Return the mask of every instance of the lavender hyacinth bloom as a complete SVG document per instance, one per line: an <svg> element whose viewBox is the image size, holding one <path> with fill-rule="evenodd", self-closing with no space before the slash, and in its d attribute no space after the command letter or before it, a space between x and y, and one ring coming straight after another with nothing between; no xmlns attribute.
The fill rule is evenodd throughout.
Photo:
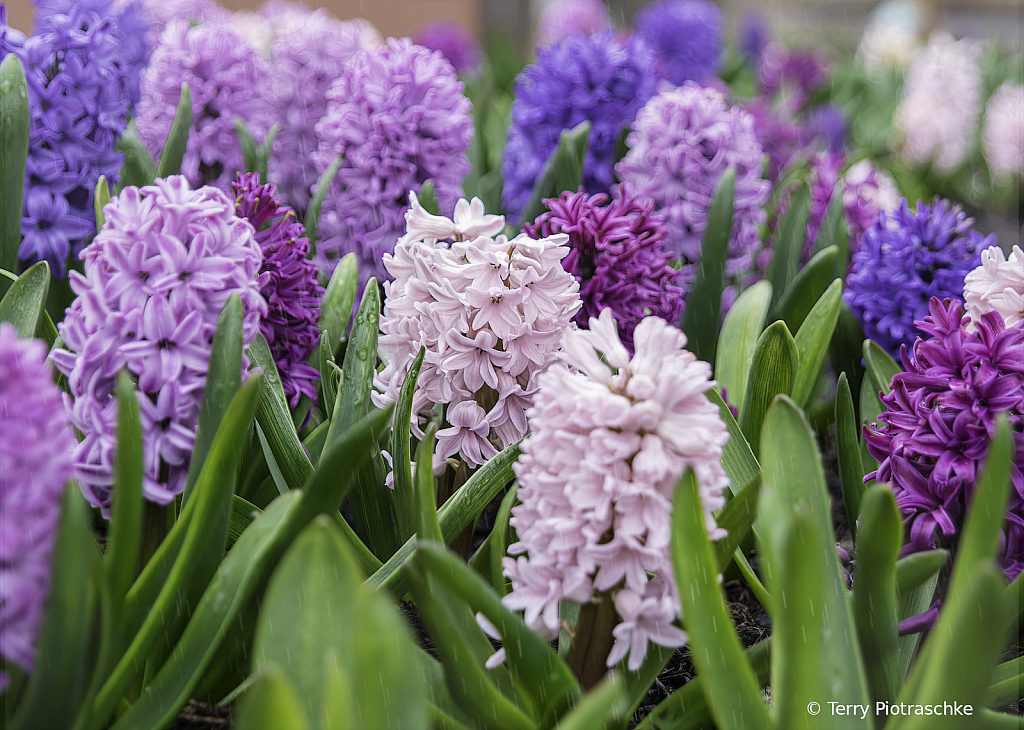
<svg viewBox="0 0 1024 730"><path fill-rule="evenodd" d="M655 91L654 56L646 43L635 37L623 42L611 30L593 36L573 35L560 43L540 50L536 64L527 66L517 79L508 142L504 150L502 173L504 181L503 203L510 214L518 215L526 204L545 163L556 148L560 133L587 120L592 124L583 166L583 187L590 193L609 192L614 180L613 168L615 148L621 130L633 120L637 112Z"/></svg>
<svg viewBox="0 0 1024 730"><path fill-rule="evenodd" d="M46 362L47 348L40 340L18 338L14 325L0 322L0 566L0 658L31 673L35 659L35 651L50 583L50 559L59 519L60 503L65 485L73 474L72 452L77 444L62 406L60 391L53 381L51 368ZM0 693L5 689L7 675L0 671Z"/></svg>
<svg viewBox="0 0 1024 730"><path fill-rule="evenodd" d="M1010 471L1012 485L1006 518L1008 523L999 541L1004 573L1012 581L1024 568L1024 381L1024 322L1007 328L997 312L986 312L975 322L964 316L960 301L930 299L928 316L915 324L927 338L915 341L912 357L904 344L900 354L905 372L895 375L890 393L881 398L887 410L878 417L879 425L865 427L864 435L868 450L881 466L867 477L890 483L910 528L910 551L920 551L947 544L962 525L995 428L996 416L1005 413L1010 420L1014 454ZM971 321L973 332L965 326Z"/></svg>
<svg viewBox="0 0 1024 730"><path fill-rule="evenodd" d="M745 11L739 21L737 33L737 44L745 59L756 69L760 64L771 37L767 22L763 14L757 11Z"/></svg>
<svg viewBox="0 0 1024 730"><path fill-rule="evenodd" d="M243 311L243 343L251 344L267 311L257 277L262 257L250 224L234 215L235 205L222 191L208 186L192 191L184 176L171 176L142 189L127 187L104 208L105 226L84 251L85 277L73 271L69 280L77 296L58 329L69 350L55 350L52 356L57 368L67 376L71 396L65 399L66 409L83 438L73 451L77 477L88 502L109 515L117 405L112 393L117 373L125 368L137 383L143 438L145 498L167 505L184 487L195 436L217 318L233 292L240 295Z"/></svg>
<svg viewBox="0 0 1024 730"><path fill-rule="evenodd" d="M981 250L995 244L995 236L984 237L971 227L972 220L957 206L937 198L931 207L919 201L916 211L912 211L904 198L898 210L888 215L880 215L874 226L865 232L859 249L854 255L844 297L860 321L866 336L876 342L895 357L903 344L911 345L914 337L914 322L927 315L932 297L943 299L962 296L965 275L979 264Z"/></svg>
<svg viewBox="0 0 1024 730"><path fill-rule="evenodd" d="M267 87L268 68L265 60L228 25L212 20L193 25L186 21L174 21L167 26L143 76L143 95L136 122L138 132L150 153L157 157L162 150L176 113L182 83L189 83L193 110L193 120L181 169L193 187L209 184L227 190L238 172L245 170L245 161L233 120L236 115L243 120L256 140L261 141L272 123L273 105Z"/></svg>
<svg viewBox="0 0 1024 730"><path fill-rule="evenodd" d="M481 56L480 48L471 34L460 24L444 20L428 23L413 34L414 42L424 47L441 51L458 73L472 75L479 71Z"/></svg>
<svg viewBox="0 0 1024 730"><path fill-rule="evenodd" d="M721 92L689 82L676 89L664 89L640 111L627 140L630 150L616 168L619 177L638 195L651 198L666 216L668 231L667 248L684 263L683 280L688 281L700 256L701 241L715 187L728 165L736 168L734 223L729 245L726 274L733 277L747 270L760 240L759 227L767 218L762 207L770 195L770 184L761 178L762 150L754 133L752 115L734 106L730 108Z"/></svg>
<svg viewBox="0 0 1024 730"><path fill-rule="evenodd" d="M0 5L0 61L10 53L18 54L21 57L26 39L24 33L8 25L6 5Z"/></svg>
<svg viewBox="0 0 1024 730"><path fill-rule="evenodd" d="M812 120L812 124L817 136L825 145L830 152L837 153L843 152L846 146L847 124L844 114L838 107L832 104L827 104L818 108L815 112Z"/></svg>
<svg viewBox="0 0 1024 730"><path fill-rule="evenodd" d="M654 201L640 200L628 194L628 189L620 189L615 199L610 201L605 193L590 196L581 190L576 193L565 192L558 198L543 201L550 208L533 222L524 224L524 231L532 237L541 238L560 233L569 234L570 254L561 262L564 268L575 276L580 283L580 295L583 305L575 318L577 325L584 328L605 309L611 309L618 325L620 339L629 351L633 351L633 332L641 320L650 315L658 316L672 323L677 322L683 306L683 290L672 283L679 273L668 264L669 257L662 248L666 234L664 218L654 212Z"/></svg>
<svg viewBox="0 0 1024 730"><path fill-rule="evenodd" d="M327 93L334 80L343 74L346 65L355 53L380 47L382 40L378 32L369 22L359 19L340 21L331 17L322 9L300 13L294 7L287 16L282 9L270 17L275 31L271 43L270 93L275 103L277 120L281 128L273 144L269 167L269 179L273 180L286 201L300 213L305 211L319 173L309 160L317 149L319 141L314 127L325 115L327 107ZM277 5L264 6L263 13L272 12Z"/></svg>
<svg viewBox="0 0 1024 730"><path fill-rule="evenodd" d="M702 81L713 74L723 48L722 36L725 23L724 17L718 6L708 0L659 0L642 8L636 19L636 26L639 34L646 39L657 54L657 67L659 75L678 87L687 81Z"/></svg>
<svg viewBox="0 0 1024 730"><path fill-rule="evenodd" d="M319 223L316 261L323 271L331 272L342 255L354 251L358 256L360 287L371 276L390 278L381 261L403 234L409 191L418 190L427 179L433 182L442 212L450 212L461 195L461 182L470 169L466 155L474 129L469 102L451 64L440 53L413 44L409 39L390 39L383 47L355 55L329 90L326 114L315 127L320 143L313 160L320 174L341 154L342 165L324 201Z"/></svg>
<svg viewBox="0 0 1024 730"><path fill-rule="evenodd" d="M303 226L296 221L295 211L275 201L276 187L272 184L261 185L258 173L245 173L233 184L237 216L246 220L254 227L256 240L263 254L259 276L260 294L268 303L268 314L260 320L260 329L271 349L289 405L294 408L303 394L315 403L317 398L314 382L321 376L307 361L319 344L320 331L317 325L320 314L320 303L324 290L318 285L316 265L307 259L310 248Z"/></svg>
<svg viewBox="0 0 1024 730"><path fill-rule="evenodd" d="M557 43L576 33L590 35L610 29L612 25L608 10L603 0L553 0L543 6L539 15L536 36L537 47L542 47Z"/></svg>

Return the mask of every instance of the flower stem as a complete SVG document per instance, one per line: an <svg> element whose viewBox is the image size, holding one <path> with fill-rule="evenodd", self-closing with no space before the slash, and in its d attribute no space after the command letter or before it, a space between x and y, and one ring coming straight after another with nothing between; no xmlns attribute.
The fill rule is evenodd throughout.
<svg viewBox="0 0 1024 730"><path fill-rule="evenodd" d="M614 643L613 630L619 621L612 598L609 594L599 594L595 599L581 606L579 615L566 661L585 692L598 683L608 670L607 659Z"/></svg>

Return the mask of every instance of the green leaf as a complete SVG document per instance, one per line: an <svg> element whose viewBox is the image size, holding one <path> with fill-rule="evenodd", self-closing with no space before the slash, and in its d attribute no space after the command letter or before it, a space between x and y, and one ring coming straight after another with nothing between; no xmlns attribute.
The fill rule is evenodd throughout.
<svg viewBox="0 0 1024 730"><path fill-rule="evenodd" d="M628 717L627 712L629 708L624 679L619 674L610 674L582 698L574 708L559 720L555 726L556 730L610 730L621 726Z"/></svg>
<svg viewBox="0 0 1024 730"><path fill-rule="evenodd" d="M319 239L318 223L323 202L343 162L343 155L336 156L318 179L308 206L304 222L306 235L311 244L310 257L312 257L316 243Z"/></svg>
<svg viewBox="0 0 1024 730"><path fill-rule="evenodd" d="M126 156L119 177L119 182L116 187L118 193L126 187L130 186L141 187L152 184L156 174L156 165L138 134L133 120L117 143L117 149Z"/></svg>
<svg viewBox="0 0 1024 730"><path fill-rule="evenodd" d="M0 267L13 272L17 271L21 234L26 163L29 145L30 113L25 73L17 55L9 52L0 65L0 159L0 243Z"/></svg>
<svg viewBox="0 0 1024 730"><path fill-rule="evenodd" d="M285 494L289 489L288 484L280 468L274 455L272 447L269 444L261 426L257 423L255 427L257 436L272 479L278 491L278 494Z"/></svg>
<svg viewBox="0 0 1024 730"><path fill-rule="evenodd" d="M759 474L760 466L751 449L750 445L725 402L717 391L710 388L705 394L709 401L718 406L720 417L725 424L730 438L723 447L722 464L730 480L730 489L733 494L738 494L740 490Z"/></svg>
<svg viewBox="0 0 1024 730"><path fill-rule="evenodd" d="M805 406L809 400L815 383L819 378L838 319L842 300L842 279L836 279L829 287L802 321L795 338L796 345L800 356L793 387L793 399L798 405Z"/></svg>
<svg viewBox="0 0 1024 730"><path fill-rule="evenodd" d="M425 354L425 348L421 347L419 352L409 368L400 391L396 406L390 446L392 461L393 483L393 491L398 522L399 534L402 540L407 540L415 531L417 508L413 487L410 441L411 437L412 403L417 381ZM427 459L432 463L432 450L427 452Z"/></svg>
<svg viewBox="0 0 1024 730"><path fill-rule="evenodd" d="M852 400L855 405L860 403L860 386L862 382L864 370L862 363L862 345L864 338L861 326L856 316L847 304L843 302L840 307L840 313L830 346L829 356L834 370L837 374L843 372L847 373Z"/></svg>
<svg viewBox="0 0 1024 730"><path fill-rule="evenodd" d="M435 188L432 180L428 180L423 183L417 196L419 203L427 213L435 216L440 215L440 210Z"/></svg>
<svg viewBox="0 0 1024 730"><path fill-rule="evenodd" d="M859 435L847 374L843 372L839 376L835 403L836 449L839 477L844 506L853 539L857 538L857 520L864 490L863 477L865 473L862 465Z"/></svg>
<svg viewBox="0 0 1024 730"><path fill-rule="evenodd" d="M768 714L751 668L746 660L738 637L733 629L724 594L718 580L720 567L706 529L704 510L693 470L688 469L675 491L672 513L671 551L680 600L685 617L691 655L699 675L706 679L705 689L712 712L719 726L723 728L768 728Z"/></svg>
<svg viewBox="0 0 1024 730"><path fill-rule="evenodd" d="M105 206L110 203L110 195L109 188L106 177L101 175L97 183L94 201L94 207L97 233L101 230L105 222L104 212L103 211Z"/></svg>
<svg viewBox="0 0 1024 730"><path fill-rule="evenodd" d="M418 447L414 489L411 496L415 506L415 516L416 520L415 533L419 541L428 540L443 542L443 537L436 510L435 482L432 467L432 458L437 424L430 423Z"/></svg>
<svg viewBox="0 0 1024 730"><path fill-rule="evenodd" d="M241 384L243 339L242 326L243 315L240 297L236 292L230 296L218 317L211 350L207 375L201 403L197 432L181 504L187 504L208 455L216 433L229 405Z"/></svg>
<svg viewBox="0 0 1024 730"><path fill-rule="evenodd" d="M242 699L233 726L236 730L306 730L311 727L303 710L298 696L294 687L279 667L267 665Z"/></svg>
<svg viewBox="0 0 1024 730"><path fill-rule="evenodd" d="M718 350L715 363L715 377L731 403L742 413L751 363L759 337L763 329L772 294L771 284L763 280L755 284L740 295L725 318L718 341Z"/></svg>
<svg viewBox="0 0 1024 730"><path fill-rule="evenodd" d="M256 172L258 167L259 148L249 129L244 120L238 116L234 116L232 120L245 163L246 172Z"/></svg>
<svg viewBox="0 0 1024 730"><path fill-rule="evenodd" d="M530 199L519 217L519 221L524 222L533 221L545 210L544 199L556 198L564 191L576 191L581 182L583 169L583 161L586 154L591 126L590 121L583 121L574 128L562 130L556 148L546 162L531 193Z"/></svg>
<svg viewBox="0 0 1024 730"><path fill-rule="evenodd" d="M759 539L762 573L771 592L774 607L773 699L780 688L794 704L803 691L804 676L792 677L801 687L780 687L781 672L790 671L790 654L812 649L801 642L803 631L820 643L815 651L815 675L821 678L825 692L791 708L789 719L805 724L810 716L804 711L808 701L826 699L846 704L867 704L869 697L846 588L836 550L827 487L815 436L804 415L788 397L780 396L774 401L764 420L761 454L762 486L755 528ZM795 619L794 596L788 592L793 586L802 586L797 594L815 602L814 620L801 626ZM800 533L793 523L795 511L807 514L800 524L814 529ZM779 618L787 617L792 633L780 635ZM790 542L802 543L798 557L790 557L787 552ZM822 728L829 719L822 715L816 719ZM793 727L779 720L779 727ZM817 576L809 584L811 571ZM843 727L858 726L851 722Z"/></svg>
<svg viewBox="0 0 1024 730"><path fill-rule="evenodd" d="M122 371L118 376L117 388L118 410L117 444L114 466L114 481L112 493L112 508L105 562L114 621L119 624L126 595L135 578L142 540L143 496L143 443L140 419L140 408L134 387L126 372Z"/></svg>
<svg viewBox="0 0 1024 730"><path fill-rule="evenodd" d="M511 511L517 501L516 496L518 488L518 482L514 482L501 501L495 520L494 526L487 540L489 547L490 572L492 584L497 592L503 597L506 593L506 583L502 569L502 559L506 556Z"/></svg>
<svg viewBox="0 0 1024 730"><path fill-rule="evenodd" d="M733 222L733 211L736 171L731 165L719 179L707 217L707 226L703 235L699 262L694 283L688 295L680 329L687 335L688 348L698 359L703 360L715 367L722 294L724 286L725 268Z"/></svg>
<svg viewBox="0 0 1024 730"><path fill-rule="evenodd" d="M719 528L726 530L727 535L713 543L718 571L723 572L731 561L734 553L752 526L757 514L756 506L760 491L760 473L731 498L716 517L716 522Z"/></svg>
<svg viewBox="0 0 1024 730"><path fill-rule="evenodd" d="M259 508L235 494L232 499L231 514L229 520L227 541L226 548L230 550L253 520L263 512Z"/></svg>
<svg viewBox="0 0 1024 730"><path fill-rule="evenodd" d="M847 225L842 194L834 194L831 199L825 216L819 228L813 253L815 254L834 246L837 250L838 254L834 276L843 278L849 259Z"/></svg>
<svg viewBox="0 0 1024 730"><path fill-rule="evenodd" d="M789 395L792 391L795 376L799 368L800 356L795 341L784 323L777 321L765 329L757 343L751 365L744 405L740 420L740 426L757 457L764 417L774 398L780 394Z"/></svg>
<svg viewBox="0 0 1024 730"><path fill-rule="evenodd" d="M42 728L72 728L86 701L98 658L100 626L100 591L104 588L102 579L97 581L95 569L100 561L99 551L90 530L88 508L77 485L71 484L64 491L61 506L61 514L51 559L50 588L36 651L35 667L21 700L18 712L10 726L14 730Z"/></svg>
<svg viewBox="0 0 1024 730"><path fill-rule="evenodd" d="M177 109L157 167L156 178L165 178L179 173L186 149L193 118L193 110L189 83L183 83L181 87Z"/></svg>
<svg viewBox="0 0 1024 730"><path fill-rule="evenodd" d="M771 262L768 267L767 278L772 286L773 297L772 301L773 309L779 303L797 272L804 251L806 228L810 207L810 195L808 185L802 184L798 191L791 197L791 206L783 219L778 242Z"/></svg>
<svg viewBox="0 0 1024 730"><path fill-rule="evenodd" d="M328 334L331 358L337 354L341 341L347 336L357 289L358 276L356 255L350 252L340 259L326 288L321 304L321 313L318 325L321 331ZM334 402L333 400L324 406L329 409Z"/></svg>
<svg viewBox="0 0 1024 730"><path fill-rule="evenodd" d="M898 637L898 617L896 575L896 566L903 535L902 518L892 492L888 487L877 485L865 492L859 523L860 537L857 543L856 585L853 594L853 611L872 702L893 702L902 684L897 653Z"/></svg>
<svg viewBox="0 0 1024 730"><path fill-rule="evenodd" d="M1015 701L1019 701L1024 695L1024 657L1019 657L1015 659L998 665L993 672L993 682L988 691L987 706L997 708Z"/></svg>
<svg viewBox="0 0 1024 730"><path fill-rule="evenodd" d="M896 583L898 594L903 596L917 589L938 573L949 559L949 551L942 549L936 549L912 554L897 561L896 568Z"/></svg>
<svg viewBox="0 0 1024 730"><path fill-rule="evenodd" d="M40 321L49 288L50 276L48 263L40 261L22 273L0 301L0 322L8 322L14 326L20 338L28 338L33 336Z"/></svg>
<svg viewBox="0 0 1024 730"><path fill-rule="evenodd" d="M258 146L257 161L255 171L263 182L268 180L268 167L274 141L281 130L280 124L274 123L268 131L262 144Z"/></svg>
<svg viewBox="0 0 1024 730"><path fill-rule="evenodd" d="M797 331L814 306L834 282L837 256L837 251L834 247L822 251L814 256L796 275L789 287L783 294L772 314L773 319L783 319L791 331Z"/></svg>
<svg viewBox="0 0 1024 730"><path fill-rule="evenodd" d="M893 377L903 371L892 358L876 343L871 340L865 340L863 346L863 353L864 361L869 372L871 372L880 390L887 395L891 390L891 382Z"/></svg>

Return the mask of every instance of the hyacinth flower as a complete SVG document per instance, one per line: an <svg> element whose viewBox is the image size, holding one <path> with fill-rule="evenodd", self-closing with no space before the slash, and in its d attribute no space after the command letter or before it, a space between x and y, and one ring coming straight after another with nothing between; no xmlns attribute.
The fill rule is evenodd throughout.
<svg viewBox="0 0 1024 730"><path fill-rule="evenodd" d="M633 330L646 316L654 315L673 323L678 321L683 305L683 290L673 284L679 273L668 264L669 258L663 247L666 234L663 217L655 213L653 200L636 199L624 186L613 201L603 194L590 196L581 190L576 193L565 192L558 198L543 201L550 210L524 226L525 233L537 238L548 237L560 233L568 234L571 252L562 262L563 267L579 280L582 306L575 316L576 325L584 328L605 309L610 309L618 325L620 338L627 349L633 352Z"/></svg>
<svg viewBox="0 0 1024 730"><path fill-rule="evenodd" d="M760 227L767 218L762 207L770 195L771 184L761 177L762 149L754 132L752 116L738 107L729 105L721 92L689 82L677 89L663 89L640 111L627 139L629 152L616 167L617 174L635 195L653 199L660 212L665 215L668 232L666 247L683 265L682 278L684 283L692 280L695 264L699 259L702 239L714 190L721 176L730 165L736 168L734 216L725 275L732 278L748 270L760 242Z"/></svg>
<svg viewBox="0 0 1024 730"><path fill-rule="evenodd" d="M977 478L985 461L999 413L1009 417L1014 453L1010 473L1012 485L1000 547L1003 572L1012 581L1024 568L1024 335L1024 322L1007 326L997 311L984 312L976 319L964 316L960 301L931 299L928 316L915 323L925 337L916 341L911 352L903 345L900 353L904 371L893 378L890 393L881 398L887 410L878 416L878 425L865 427L864 435L868 450L881 465L867 477L890 483L907 524L910 542L907 551L915 552L948 545L964 524Z"/></svg>
<svg viewBox="0 0 1024 730"><path fill-rule="evenodd" d="M263 259L251 224L235 216L235 203L213 186L190 191L186 177L173 176L143 188L127 187L104 208L105 226L83 253L85 276L72 271L70 283L77 296L58 329L68 350L56 349L52 356L57 368L68 377L69 394L64 405L82 440L73 450L76 475L88 502L109 515L117 406L113 392L116 374L125 368L137 383L143 433L145 498L164 506L183 490L196 432L217 318L232 294L240 295L243 312L243 341L247 347L254 339L267 312L257 277Z"/></svg>
<svg viewBox="0 0 1024 730"><path fill-rule="evenodd" d="M374 402L379 406L396 401L410 366L422 346L426 352L412 401L413 433L422 438L424 425L435 415L435 405L445 405L446 427L439 430L434 459L435 474L442 475L452 458L474 468L527 434L526 412L537 386L536 375L555 359L561 338L581 305L576 279L560 265L570 252L565 233L534 240L524 233L510 240L502 233L504 218L485 214L481 200L459 201L453 219L428 214L411 192L406 234L397 243L394 254L384 255L384 267L395 280L383 283L386 296L380 327L379 349L387 364L374 378Z"/></svg>
<svg viewBox="0 0 1024 730"><path fill-rule="evenodd" d="M275 182L281 195L300 214L306 210L318 172L310 160L320 144L314 128L327 110L327 92L355 53L380 47L382 40L378 32L369 22L359 19L340 21L330 17L324 9L309 11L296 4L287 15L271 2L261 10L274 30L270 44L271 61L269 87L276 109L276 120L281 128L273 143L269 166L269 179Z"/></svg>
<svg viewBox="0 0 1024 730"><path fill-rule="evenodd" d="M713 76L723 49L723 35L725 20L720 8L708 0L659 0L644 7L638 14L635 21L637 31L655 51L657 56L657 69L660 76L675 86L681 85L687 81L701 82Z"/></svg>
<svg viewBox="0 0 1024 730"><path fill-rule="evenodd" d="M741 15L737 29L737 46L743 57L756 71L771 40L771 35L766 18L759 11L747 10Z"/></svg>
<svg viewBox="0 0 1024 730"><path fill-rule="evenodd" d="M358 258L360 291L369 277L390 278L381 256L392 251L403 232L409 191L419 190L424 181L432 181L442 211L451 211L462 193L461 182L470 169L466 154L474 131L469 104L455 70L440 52L417 46L408 39L390 39L385 46L355 55L329 90L326 114L315 127L320 144L312 159L321 174L340 154L342 163L321 208L315 260L323 271L332 272L341 256L354 251Z"/></svg>
<svg viewBox="0 0 1024 730"><path fill-rule="evenodd" d="M76 445L75 438L62 405L60 391L53 381L52 369L46 361L47 349L43 342L32 339L19 339L14 326L4 321L0 326L0 537L0 643L0 659L31 674L34 667L37 643L50 584L50 565L64 487L73 475L72 453ZM8 682L7 672L0 672L0 693Z"/></svg>
<svg viewBox="0 0 1024 730"><path fill-rule="evenodd" d="M260 322L260 329L270 347L289 405L294 408L303 394L315 403L317 399L315 383L321 374L306 362L319 345L320 331L317 325L320 314L320 304L324 291L319 285L316 265L307 258L311 247L303 226L297 222L295 212L289 207L280 205L275 198L276 188L273 184L261 184L258 173L241 174L232 187L235 197L236 215L252 224L262 255L259 272L260 294L267 303L267 312Z"/></svg>
<svg viewBox="0 0 1024 730"><path fill-rule="evenodd" d="M192 26L188 20L175 20L165 27L142 79L142 96L136 120L137 131L151 155L158 156L162 150L177 111L182 83L189 83L194 116L180 170L193 187L212 185L227 191L238 173L246 169L244 155L234 122L235 116L243 120L255 140L262 140L273 123L273 105L267 82L269 71L266 61L228 24L210 19Z"/></svg>
<svg viewBox="0 0 1024 730"><path fill-rule="evenodd" d="M965 276L979 264L981 250L995 244L995 236L984 237L971 227L972 222L959 207L938 198L931 206L919 201L914 212L903 198L898 209L889 214L880 215L873 226L866 231L853 258L844 298L859 319L866 337L876 342L894 357L898 356L902 344L912 345L915 334L914 322L928 315L931 298L959 298L963 292Z"/></svg>
<svg viewBox="0 0 1024 730"><path fill-rule="evenodd" d="M615 180L613 169L616 144L620 134L655 91L654 54L644 41L637 36L624 41L610 30L591 36L573 35L554 45L540 49L536 63L526 67L517 78L508 142L504 149L502 176L504 182L503 203L508 213L515 217L521 213L546 162L557 146L560 133L585 121L592 123L583 165L582 187L589 193L609 192Z"/></svg>
<svg viewBox="0 0 1024 730"><path fill-rule="evenodd" d="M417 30L413 35L414 42L420 46L440 51L460 75L473 75L479 72L481 60L481 50L475 39L462 25L449 21L440 20L431 22Z"/></svg>
<svg viewBox="0 0 1024 730"><path fill-rule="evenodd" d="M1024 178L1024 86L1007 81L998 88L987 103L982 131L983 153L991 175L998 184Z"/></svg>
<svg viewBox="0 0 1024 730"><path fill-rule="evenodd" d="M981 252L979 266L965 276L963 298L968 314L973 322L977 322L985 312L996 312L1001 316L1007 328L1014 327L1024 319L1024 251L1015 244L1008 258L998 246L992 246Z"/></svg>
<svg viewBox="0 0 1024 730"><path fill-rule="evenodd" d="M145 45L140 42L145 30L133 5L118 13L110 1L92 0L86 3L48 2L37 7L35 33L22 43L20 35L6 28L6 14L3 19L6 52L16 52L25 67L31 117L19 259L28 264L46 259L55 278L66 277L68 255L77 254L95 230L94 191L101 174L116 183L124 158L115 145L126 128L132 104L138 100L139 76L147 54Z"/></svg>
<svg viewBox="0 0 1024 730"><path fill-rule="evenodd" d="M680 475L692 467L699 487L707 527L713 539L724 535L711 514L724 504L723 490L729 482L721 464L722 449L729 436L716 408L703 394L714 385L710 367L685 350L686 336L659 318L649 316L638 324L634 334L635 354L631 357L620 340L611 309L606 309L584 329L564 333L559 363L548 368L538 377L538 389L528 414L530 431L515 470L520 485L510 521L519 538L503 561L504 572L512 581L512 591L504 600L511 609L525 611L525 623L550 640L559 634L558 604L562 599L578 603L584 612L598 611L602 602L613 604L614 623L597 630L610 633L613 643L605 661L610 668L628 655L628 669L639 669L651 642L664 646L682 646L687 637L674 623L682 613L669 552L671 501Z"/></svg>
<svg viewBox="0 0 1024 730"><path fill-rule="evenodd" d="M536 34L536 46L543 47L558 43L574 34L593 35L613 28L606 4L600 0L554 0L542 6L538 19Z"/></svg>

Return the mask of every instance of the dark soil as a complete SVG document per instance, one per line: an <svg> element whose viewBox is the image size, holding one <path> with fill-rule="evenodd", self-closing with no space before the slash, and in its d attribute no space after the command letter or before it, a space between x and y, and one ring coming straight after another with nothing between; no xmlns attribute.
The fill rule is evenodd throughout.
<svg viewBox="0 0 1024 730"><path fill-rule="evenodd" d="M231 726L233 706L224 707L202 703L191 699L169 728L169 730L226 730Z"/></svg>

